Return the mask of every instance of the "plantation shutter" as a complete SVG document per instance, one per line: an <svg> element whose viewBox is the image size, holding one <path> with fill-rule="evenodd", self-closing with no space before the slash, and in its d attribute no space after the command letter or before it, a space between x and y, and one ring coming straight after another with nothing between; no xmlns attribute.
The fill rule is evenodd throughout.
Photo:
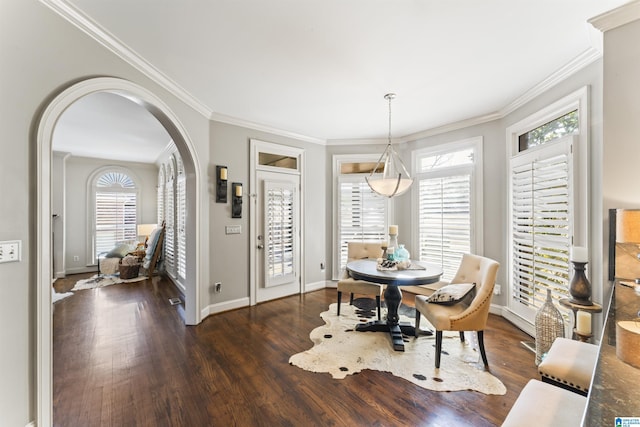
<svg viewBox="0 0 640 427"><path fill-rule="evenodd" d="M376 194L372 191L362 176L340 176L339 181L339 189L338 236L340 256L339 261L339 267L340 271L346 268L347 258L347 243L351 241L374 241L379 242L387 239L387 232L386 228L388 220L387 214L388 200Z"/></svg>
<svg viewBox="0 0 640 427"><path fill-rule="evenodd" d="M165 189L164 165L159 170L158 178L157 197L157 224L161 225L164 219L165 215L164 197Z"/></svg>
<svg viewBox="0 0 640 427"><path fill-rule="evenodd" d="M183 165L181 160L177 157L178 165L178 175L176 191L176 214L177 225L176 229L177 235L177 273L182 278L186 278L186 180Z"/></svg>
<svg viewBox="0 0 640 427"><path fill-rule="evenodd" d="M168 273L174 277L175 277L175 199L173 170L171 170L169 178L166 184L165 193L165 239L164 244L165 268Z"/></svg>
<svg viewBox="0 0 640 427"><path fill-rule="evenodd" d="M118 242L126 240L136 241L137 237L137 192L135 184L129 176L121 172L111 171L99 176L95 183L94 192L94 244L93 249L94 263L98 258L99 254L112 250Z"/></svg>
<svg viewBox="0 0 640 427"><path fill-rule="evenodd" d="M442 265L443 271L442 280L452 280L459 266L463 253L470 253L471 231L471 173L466 174L420 179L418 187L419 207L418 217L419 227L419 246L420 250L419 259L426 262Z"/></svg>
<svg viewBox="0 0 640 427"><path fill-rule="evenodd" d="M136 240L136 193L106 192L96 192L96 204L95 208L96 216L96 256L103 252L107 252L114 248L118 242L125 240Z"/></svg>
<svg viewBox="0 0 640 427"><path fill-rule="evenodd" d="M295 214L294 209L295 185L287 182L273 182L264 180L266 226L265 239L267 243L265 253L266 272L265 287L274 286L290 282L295 275L294 255L296 250L294 246L295 238Z"/></svg>
<svg viewBox="0 0 640 427"><path fill-rule="evenodd" d="M569 249L573 232L572 227L573 206L571 148L569 138L539 148L528 150L512 158L511 164L512 188L512 297L515 302L532 309L540 307L546 298L546 290L550 288L555 299L568 296L569 264Z"/></svg>

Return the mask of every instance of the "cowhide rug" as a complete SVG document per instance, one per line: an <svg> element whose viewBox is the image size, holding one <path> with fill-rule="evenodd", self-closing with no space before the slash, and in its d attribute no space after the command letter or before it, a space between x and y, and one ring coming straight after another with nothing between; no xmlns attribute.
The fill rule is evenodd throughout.
<svg viewBox="0 0 640 427"><path fill-rule="evenodd" d="M347 303L342 304L340 318L336 314L337 304L331 304L328 311L320 313L326 324L315 329L309 334L314 346L310 349L290 357L289 363L311 372L330 373L334 379L341 379L366 369L383 371L402 378L424 388L437 391L475 390L486 394L503 395L507 392L504 384L489 372L485 371L476 346L475 333L465 335L466 341L462 343L457 332L444 332L440 369L435 369L435 336L405 337L405 352L393 351L389 334L380 332L357 332L353 329L357 323L371 320L375 315L373 304L365 303L365 307L358 308L360 300L355 300L353 307ZM401 322L414 323L412 313L414 309L403 305L399 311ZM431 326L423 316L421 320L421 329ZM383 309L383 320L387 309Z"/></svg>
<svg viewBox="0 0 640 427"><path fill-rule="evenodd" d="M103 287L123 283L130 283L142 281L147 278L143 276L136 277L131 279L121 279L116 276L105 276L95 275L88 279L78 280L74 286L70 291L76 291Z"/></svg>

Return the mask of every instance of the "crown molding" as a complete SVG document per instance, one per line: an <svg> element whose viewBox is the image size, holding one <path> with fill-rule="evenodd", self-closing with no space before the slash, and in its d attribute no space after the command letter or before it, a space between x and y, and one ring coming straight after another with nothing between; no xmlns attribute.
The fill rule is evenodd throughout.
<svg viewBox="0 0 640 427"><path fill-rule="evenodd" d="M218 113L213 113L209 116L211 120L219 122L233 125L248 128L252 130L261 131L272 134L303 141L321 145L327 145L327 140L323 139L300 134L293 132L284 130L238 118Z"/></svg>
<svg viewBox="0 0 640 427"><path fill-rule="evenodd" d="M458 121L411 134L398 138L399 143L403 143L415 141L429 137L446 133L465 128L493 121L502 118L500 114L495 112L484 115Z"/></svg>
<svg viewBox="0 0 640 427"><path fill-rule="evenodd" d="M199 113L208 118L211 114L211 110L171 79L165 75L134 51L74 6L63 0L38 0L43 4L100 44L158 84Z"/></svg>
<svg viewBox="0 0 640 427"><path fill-rule="evenodd" d="M501 119L526 104L585 67L600 58L602 55L601 51L593 47L591 47L542 81L517 98L509 104L498 111L484 115L470 118L411 134L405 135L394 140L399 143L405 143L415 141L429 137ZM379 144L384 143L379 139L366 139L362 140L358 139L350 140L342 139L344 140L331 140L327 141L327 145L338 145L345 144L352 145Z"/></svg>
<svg viewBox="0 0 640 427"><path fill-rule="evenodd" d="M352 139L337 139L327 140L326 144L327 146L356 145L384 145L388 143L388 140L385 138L356 138ZM400 140L392 137L392 143L398 142Z"/></svg>
<svg viewBox="0 0 640 427"><path fill-rule="evenodd" d="M158 166L160 166L173 154L178 151L176 146L173 141L174 140L169 140L167 144L159 154L156 159L154 163Z"/></svg>
<svg viewBox="0 0 640 427"><path fill-rule="evenodd" d="M635 0L630 2L604 13L603 13L588 20L588 22L596 28L603 32L616 28L634 21L640 19L640 0Z"/></svg>
<svg viewBox="0 0 640 427"><path fill-rule="evenodd" d="M97 42L138 70L199 113L211 120L321 145L373 145L386 143L386 139L340 139L330 140L304 135L289 131L214 112L208 107L152 65L132 49L123 43L74 6L70 5L66 0L39 0L39 1ZM521 107L582 68L600 58L603 53L593 46L541 82L498 111L414 133L395 139L400 144L500 119ZM602 31L608 30L640 18L640 0L635 0L627 4L591 19L587 21Z"/></svg>
<svg viewBox="0 0 640 427"><path fill-rule="evenodd" d="M529 90L499 111L499 114L502 118L514 111L523 106L569 77L588 65L594 62L600 58L603 54L597 49L592 47L587 50L562 67L544 80Z"/></svg>

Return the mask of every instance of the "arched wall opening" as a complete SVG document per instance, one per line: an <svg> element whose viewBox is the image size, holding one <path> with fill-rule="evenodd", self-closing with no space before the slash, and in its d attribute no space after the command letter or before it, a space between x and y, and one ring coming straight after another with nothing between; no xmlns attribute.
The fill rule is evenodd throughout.
<svg viewBox="0 0 640 427"><path fill-rule="evenodd" d="M36 295L37 335L36 339L37 419L38 425L52 425L52 316L53 312L51 279L52 275L51 220L51 188L52 148L53 136L58 119L70 105L86 95L98 92L108 92L127 98L148 110L162 125L170 135L184 163L186 179L186 202L187 216L186 223L187 243L186 247L187 271L191 272L186 279L185 288L185 320L187 324L198 324L201 319L198 287L200 272L199 260L201 248L201 240L198 232L201 216L199 212L201 204L199 188L201 180L200 164L193 144L178 118L162 100L149 91L129 81L108 77L99 77L85 80L74 84L61 92L46 106L37 126L36 147L37 190L36 209Z"/></svg>

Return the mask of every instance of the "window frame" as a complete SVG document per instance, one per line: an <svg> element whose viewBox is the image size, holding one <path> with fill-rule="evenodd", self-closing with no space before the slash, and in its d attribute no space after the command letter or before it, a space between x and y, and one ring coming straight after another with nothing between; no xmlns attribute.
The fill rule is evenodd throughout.
<svg viewBox="0 0 640 427"><path fill-rule="evenodd" d="M483 255L484 251L483 202L483 184L484 180L483 173L483 135L414 150L411 154L412 170L414 181L411 192L412 214L411 218L412 230L419 230L419 181L423 179L459 175L461 171L470 170L470 213L471 217L470 226L470 252L479 255ZM429 171L421 171L419 166L422 158L459 151L469 148L473 149L474 156L472 165L459 165L434 169ZM412 247L416 254L420 252L419 234L415 231L412 235Z"/></svg>
<svg viewBox="0 0 640 427"><path fill-rule="evenodd" d="M513 157L531 150L539 150L544 151L546 144L519 151L518 139L520 135L562 116L574 110L578 110L578 134L564 136L573 138L572 155L570 170L573 189L574 214L572 220L572 228L571 245L589 247L589 183L588 179L589 173L588 145L590 124L589 93L589 86L584 86L506 128L507 158L507 198L508 196L506 218L511 218L513 210L513 184L511 178L511 162ZM514 254L513 246L512 221L505 221L505 245L507 249L507 274L506 311L525 322L518 321L519 325L532 334L535 315L535 308L530 308L526 314L515 308L513 296ZM551 141L548 147L552 146L558 139Z"/></svg>
<svg viewBox="0 0 640 427"><path fill-rule="evenodd" d="M375 164L380 158L380 154L370 153L364 153L362 154L351 154L333 155L333 201L334 205L333 214L333 231L332 272L332 280L339 280L342 274L342 270L340 267L340 221L341 217L340 206L340 186L342 174L340 166L344 163L371 163ZM394 211L393 204L389 198L384 198L386 203L386 223L384 227L387 231L389 224L394 222ZM354 177L354 180L361 180L366 183L365 177L369 175L368 173L359 173L355 174L345 174L344 176ZM381 237L384 241L388 238L387 234Z"/></svg>
<svg viewBox="0 0 640 427"><path fill-rule="evenodd" d="M96 250L96 194L98 189L97 184L99 179L107 173L118 173L126 175L134 182L135 189L130 192L136 194L136 227L141 216L141 210L142 202L140 184L140 179L131 169L120 166L104 166L95 170L89 177L87 181L87 216L88 220L86 225L87 229L86 237L87 241L86 250L86 258L90 265L97 265L98 261Z"/></svg>

